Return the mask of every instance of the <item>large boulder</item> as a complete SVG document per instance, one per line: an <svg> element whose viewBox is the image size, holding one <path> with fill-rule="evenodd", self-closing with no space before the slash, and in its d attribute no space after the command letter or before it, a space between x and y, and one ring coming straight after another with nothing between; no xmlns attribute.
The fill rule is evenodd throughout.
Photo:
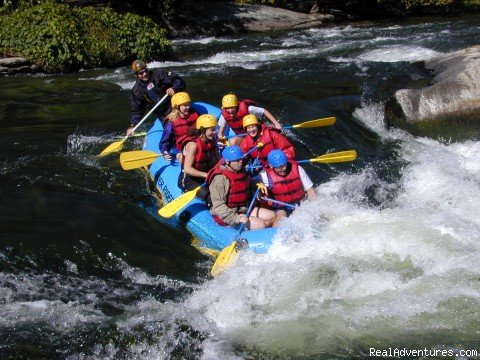
<svg viewBox="0 0 480 360"><path fill-rule="evenodd" d="M192 14L190 14L191 19L170 26L169 29L174 37L194 36L199 34L218 35L235 34L249 32L257 32L277 30L287 30L317 27L327 22L332 22L334 19L333 15L317 13L302 13L274 7L262 5L240 4L229 2L198 1L192 4Z"/></svg>
<svg viewBox="0 0 480 360"><path fill-rule="evenodd" d="M24 58L19 56L13 56L11 57L4 57L0 58L0 74L12 74L24 72L35 72L39 67L33 64Z"/></svg>
<svg viewBox="0 0 480 360"><path fill-rule="evenodd" d="M433 71L434 77L430 86L419 89L405 89L399 90L387 101L385 114L387 124L402 127L406 125L426 122L447 121L451 119L459 120L463 118L469 121L474 117L478 118L480 107L480 46L476 46L447 54L425 61L425 67Z"/></svg>

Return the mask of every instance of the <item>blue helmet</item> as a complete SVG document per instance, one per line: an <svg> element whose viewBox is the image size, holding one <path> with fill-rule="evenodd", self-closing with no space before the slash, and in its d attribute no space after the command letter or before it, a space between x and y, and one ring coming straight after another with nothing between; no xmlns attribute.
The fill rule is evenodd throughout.
<svg viewBox="0 0 480 360"><path fill-rule="evenodd" d="M222 152L222 156L225 161L234 161L238 160L242 158L244 154L239 146L227 146Z"/></svg>
<svg viewBox="0 0 480 360"><path fill-rule="evenodd" d="M267 157L268 164L272 167L278 167L282 166L286 164L288 160L286 156L281 150L276 149L271 151L270 151Z"/></svg>

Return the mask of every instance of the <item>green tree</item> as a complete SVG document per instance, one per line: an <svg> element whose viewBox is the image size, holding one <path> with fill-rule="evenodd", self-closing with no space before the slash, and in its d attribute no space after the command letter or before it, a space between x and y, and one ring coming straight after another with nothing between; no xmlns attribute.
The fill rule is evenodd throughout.
<svg viewBox="0 0 480 360"><path fill-rule="evenodd" d="M35 5L20 4L16 10L0 15L0 52L13 55L21 55L48 71L55 71L76 70L80 68L90 68L100 66L114 66L127 63L136 57L148 60L163 58L170 49L170 43L166 36L166 30L161 28L150 19L141 17L131 13L120 14L108 7L98 9L91 7L73 7L47 0Z"/></svg>

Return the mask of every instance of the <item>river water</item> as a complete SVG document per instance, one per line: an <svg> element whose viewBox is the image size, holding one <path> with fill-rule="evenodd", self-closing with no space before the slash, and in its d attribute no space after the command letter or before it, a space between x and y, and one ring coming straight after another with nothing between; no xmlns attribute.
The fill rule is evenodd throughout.
<svg viewBox="0 0 480 360"><path fill-rule="evenodd" d="M345 25L299 31L220 38L177 40L173 45L183 61L150 63L150 67L163 66L184 76L193 99L218 104L225 93L233 91L266 107L285 125L336 115L337 123L330 127L289 131L300 158L309 158L331 151L356 149L360 157L354 163L306 166L320 196L317 200L307 202L281 225L273 246L265 256L244 252L233 269L212 280L207 274L212 260L193 249L189 232L167 227L154 216L159 203L143 173L121 171L117 156L95 157L104 147L122 135L128 124L129 111L128 98L133 79L128 68L91 70L65 75L42 75L1 78L0 187L0 358L97 359L293 359L369 358L373 350L443 350L475 359L471 350L480 351L480 142L474 138L451 141L417 137L397 129L386 129L383 123L384 102L395 90L416 82L428 82L432 77L415 62L480 43L480 28L477 16L442 19L419 19L414 22ZM142 137L128 142L127 150L141 148Z"/></svg>

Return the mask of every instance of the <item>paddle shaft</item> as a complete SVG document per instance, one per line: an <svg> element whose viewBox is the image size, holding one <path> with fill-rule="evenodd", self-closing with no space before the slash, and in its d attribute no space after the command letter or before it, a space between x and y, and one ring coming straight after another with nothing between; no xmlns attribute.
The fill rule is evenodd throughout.
<svg viewBox="0 0 480 360"><path fill-rule="evenodd" d="M354 150L348 150L350 151L345 151L333 153L324 154L316 158L301 160L293 160L297 163L318 162L329 163L344 162L356 160L355 159L357 155ZM251 166L250 168L254 169L263 167L263 165L256 166Z"/></svg>
<svg viewBox="0 0 480 360"><path fill-rule="evenodd" d="M170 95L166 94L165 94L152 108L132 130L132 135L138 127L156 110L168 97Z"/></svg>
<svg viewBox="0 0 480 360"><path fill-rule="evenodd" d="M243 158L244 158L251 154L251 153L259 148L263 147L263 144L260 143L258 144L257 145L253 147L245 153L242 157Z"/></svg>
<svg viewBox="0 0 480 360"><path fill-rule="evenodd" d="M298 124L291 125L287 126L282 126L282 130L297 128L302 128L319 127L332 125L335 123L336 119L335 117L327 117L329 118L325 118L308 121ZM243 133L239 134L236 134L228 137L228 139L235 137L243 137L247 135L247 133Z"/></svg>
<svg viewBox="0 0 480 360"><path fill-rule="evenodd" d="M164 94L166 95L156 103L152 108L137 124L132 130L131 134L124 137L121 141L122 143L127 140L130 136L132 136L134 132L138 129L157 108L167 99L169 95L168 94Z"/></svg>
<svg viewBox="0 0 480 360"><path fill-rule="evenodd" d="M270 198L264 196L260 199L274 203L285 206L286 207L293 208L291 209L296 209L296 206L285 202L280 201Z"/></svg>
<svg viewBox="0 0 480 360"><path fill-rule="evenodd" d="M253 209L254 204L256 200L256 198L260 190L258 187L254 194L252 201L251 201L246 213L245 214L248 220ZM234 241L235 241L240 237L242 232L243 232L246 223L241 223L238 231Z"/></svg>
<svg viewBox="0 0 480 360"><path fill-rule="evenodd" d="M102 151L99 156L103 156L111 153L119 151L123 148L123 144L128 138L132 136L134 132L148 117L155 109L167 99L168 95L169 94L166 94L143 118L132 130L130 134L125 136L122 140L113 142Z"/></svg>
<svg viewBox="0 0 480 360"><path fill-rule="evenodd" d="M219 274L224 270L229 267L233 264L236 258L236 254L238 250L238 242L241 235L245 227L245 223L242 222L239 227L238 231L235 237L231 244L223 249L215 261L211 269L211 275L215 276ZM250 204L245 215L249 218L254 204L260 188L257 188Z"/></svg>

